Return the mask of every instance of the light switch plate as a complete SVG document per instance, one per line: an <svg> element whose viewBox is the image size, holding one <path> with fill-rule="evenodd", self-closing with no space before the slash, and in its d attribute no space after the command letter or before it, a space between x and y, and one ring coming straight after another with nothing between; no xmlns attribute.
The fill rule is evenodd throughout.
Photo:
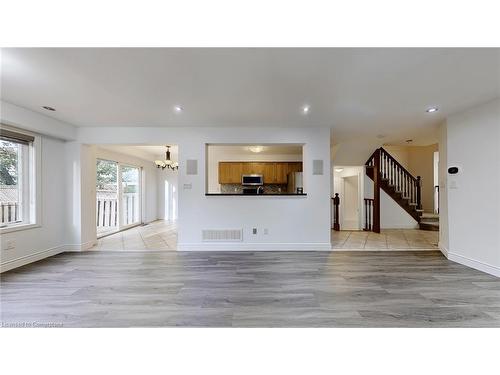
<svg viewBox="0 0 500 375"><path fill-rule="evenodd" d="M184 185L183 183L183 188L184 190L188 190L192 189L192 183L185 183Z"/></svg>

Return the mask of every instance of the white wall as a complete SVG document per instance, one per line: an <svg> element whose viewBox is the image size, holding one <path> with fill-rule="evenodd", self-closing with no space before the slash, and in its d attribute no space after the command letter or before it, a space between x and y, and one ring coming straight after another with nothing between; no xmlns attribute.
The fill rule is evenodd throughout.
<svg viewBox="0 0 500 375"><path fill-rule="evenodd" d="M447 180L447 170L448 166L447 161L447 123L446 121L441 124L439 132L439 181L439 187L440 191L439 196L439 247L446 257L447 255L449 244L448 221L448 203Z"/></svg>
<svg viewBox="0 0 500 375"><path fill-rule="evenodd" d="M65 159L65 142L44 134L46 130L49 134L55 129L70 133L74 131L71 126L16 106L7 105L2 101L1 121L6 124L17 125L20 129L35 130L41 135L41 161L40 165L41 171L41 218L40 227L2 234L1 239L1 272L62 252L65 250L65 237L67 218L65 203L67 193ZM15 249L5 249L7 241L14 241Z"/></svg>
<svg viewBox="0 0 500 375"><path fill-rule="evenodd" d="M330 249L330 130L326 128L210 128L82 128L78 129L81 143L132 144L156 144L169 142L179 146L179 219L178 248L184 250L222 249L233 250L248 249L252 250L284 249L289 250ZM206 170L205 172L206 153L205 146L208 143L258 144L267 143L305 144L303 157L304 165L304 177L308 195L304 197L294 196L272 197L258 196L205 196ZM224 245L201 242L201 229L224 229L242 228L244 233L243 242ZM191 176L185 175L186 159L198 160L198 174ZM312 159L321 159L324 163L324 175L312 175ZM258 228L258 235L251 234L253 226ZM269 234L263 235L263 228L268 228Z"/></svg>
<svg viewBox="0 0 500 375"><path fill-rule="evenodd" d="M448 220L449 240L448 255L450 259L484 271L500 277L500 116L500 98L490 102L451 116L447 120L447 166L458 166L463 169L458 175L447 175Z"/></svg>
<svg viewBox="0 0 500 375"><path fill-rule="evenodd" d="M177 220L178 216L178 177L179 171L157 169L157 199L158 219L173 220Z"/></svg>

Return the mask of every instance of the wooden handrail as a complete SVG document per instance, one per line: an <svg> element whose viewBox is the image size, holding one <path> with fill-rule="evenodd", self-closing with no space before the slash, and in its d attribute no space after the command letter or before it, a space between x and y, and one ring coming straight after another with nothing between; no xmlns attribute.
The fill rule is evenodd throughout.
<svg viewBox="0 0 500 375"><path fill-rule="evenodd" d="M389 153L382 147L381 148L381 153L382 153L388 156L389 159L395 163L398 167L402 169L402 171L406 174L412 179L416 182L417 180L417 178L416 178L404 167Z"/></svg>

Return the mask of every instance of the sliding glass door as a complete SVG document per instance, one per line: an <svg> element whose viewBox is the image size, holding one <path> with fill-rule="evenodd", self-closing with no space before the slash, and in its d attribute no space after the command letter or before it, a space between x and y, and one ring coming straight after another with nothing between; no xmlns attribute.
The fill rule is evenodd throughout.
<svg viewBox="0 0 500 375"><path fill-rule="evenodd" d="M140 168L129 166L120 166L121 174L121 223L122 227L127 227L133 225L139 224L141 219L140 210L140 189L141 185L140 176Z"/></svg>
<svg viewBox="0 0 500 375"><path fill-rule="evenodd" d="M97 234L98 237L115 232L119 230L118 213L118 163L113 161L98 159L96 165L96 212Z"/></svg>
<svg viewBox="0 0 500 375"><path fill-rule="evenodd" d="M100 237L141 223L142 214L141 213L141 177L142 171L139 167L124 165L114 161L98 159L96 165L96 214L97 236Z"/></svg>

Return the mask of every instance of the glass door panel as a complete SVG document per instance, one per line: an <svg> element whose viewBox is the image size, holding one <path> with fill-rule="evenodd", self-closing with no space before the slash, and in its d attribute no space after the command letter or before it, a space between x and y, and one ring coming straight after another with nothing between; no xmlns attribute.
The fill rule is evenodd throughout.
<svg viewBox="0 0 500 375"><path fill-rule="evenodd" d="M118 172L118 163L113 161L98 159L96 163L96 213L97 235L99 237L109 233L115 232L119 230L118 213L118 180L117 176Z"/></svg>
<svg viewBox="0 0 500 375"><path fill-rule="evenodd" d="M140 211L140 188L141 184L140 179L140 168L129 166L120 166L121 196L121 223L124 228L131 225L140 223L141 218Z"/></svg>

